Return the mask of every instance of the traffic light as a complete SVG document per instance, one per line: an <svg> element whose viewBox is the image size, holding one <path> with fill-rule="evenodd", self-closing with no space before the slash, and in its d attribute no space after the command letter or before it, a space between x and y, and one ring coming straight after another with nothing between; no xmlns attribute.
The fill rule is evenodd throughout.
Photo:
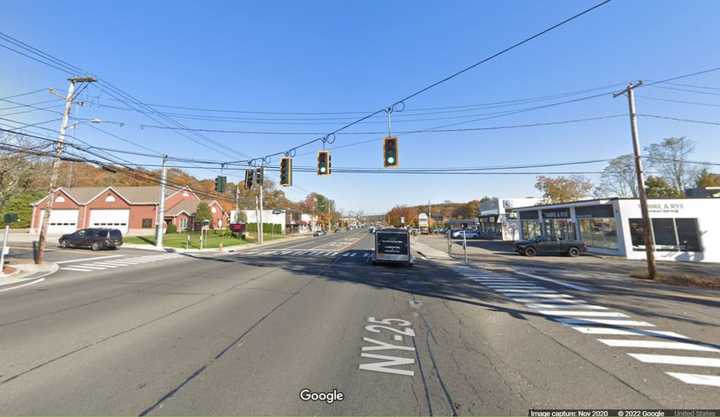
<svg viewBox="0 0 720 417"><path fill-rule="evenodd" d="M383 155L383 161L386 168L388 167L393 168L398 166L398 141L397 137L389 136L384 138Z"/></svg>
<svg viewBox="0 0 720 417"><path fill-rule="evenodd" d="M331 156L329 151L322 150L318 152L318 156L317 175L331 175Z"/></svg>
<svg viewBox="0 0 720 417"><path fill-rule="evenodd" d="M282 157L280 165L280 186L292 186L292 157Z"/></svg>
<svg viewBox="0 0 720 417"><path fill-rule="evenodd" d="M264 179L264 168L260 167L262 168L256 168L255 177L255 183L261 186L263 185Z"/></svg>
<svg viewBox="0 0 720 417"><path fill-rule="evenodd" d="M224 193L226 184L227 182L227 177L225 176L217 176L215 180L215 191L219 193Z"/></svg>
<svg viewBox="0 0 720 417"><path fill-rule="evenodd" d="M246 169L245 172L245 188L247 189L251 189L253 184L254 184L254 176L255 170L253 169Z"/></svg>

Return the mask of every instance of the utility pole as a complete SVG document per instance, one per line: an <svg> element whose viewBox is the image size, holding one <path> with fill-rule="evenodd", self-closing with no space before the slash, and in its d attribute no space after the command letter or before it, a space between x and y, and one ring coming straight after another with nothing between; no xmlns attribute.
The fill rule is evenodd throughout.
<svg viewBox="0 0 720 417"><path fill-rule="evenodd" d="M262 244L264 243L264 239L263 210L263 197L264 167L259 168L261 174L260 175L261 180L259 186L259 204L258 231L259 243Z"/></svg>
<svg viewBox="0 0 720 417"><path fill-rule="evenodd" d="M65 100L65 105L57 143L55 147L55 156L52 162L51 169L51 173L49 181L47 206L42 215L41 228L38 240L37 250L35 254L35 263L39 264L43 263L44 254L46 246L48 225L54 200L54 189L58 180L60 163L63 150L66 131L68 124L77 85L94 82L97 80L92 77L74 77L67 80L70 82L67 94Z"/></svg>
<svg viewBox="0 0 720 417"><path fill-rule="evenodd" d="M626 89L613 95L616 97L626 94L628 98L628 102L630 118L630 123L633 145L635 168L636 173L643 225L643 231L648 273L649 279L656 279L656 265L654 251L653 228L649 212L641 159L637 125L637 117L634 93L634 88L642 85L642 80L635 83L629 83Z"/></svg>
<svg viewBox="0 0 720 417"><path fill-rule="evenodd" d="M158 212L156 223L156 234L155 239L157 248L163 248L164 225L165 199L166 193L167 171L166 165L167 159L167 155L162 155L162 162L160 188Z"/></svg>

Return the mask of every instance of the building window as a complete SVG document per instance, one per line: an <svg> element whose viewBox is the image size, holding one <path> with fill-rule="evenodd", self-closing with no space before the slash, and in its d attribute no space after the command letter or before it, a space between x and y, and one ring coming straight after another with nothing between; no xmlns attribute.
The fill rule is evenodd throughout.
<svg viewBox="0 0 720 417"><path fill-rule="evenodd" d="M60 203L65 202L65 200L63 196L58 196L57 198L56 196L55 202Z"/></svg>
<svg viewBox="0 0 720 417"><path fill-rule="evenodd" d="M539 223L535 220L522 220L522 239L529 240L533 239L540 236L540 228Z"/></svg>
<svg viewBox="0 0 720 417"><path fill-rule="evenodd" d="M544 236L551 240L576 240L575 228L573 222L569 219L555 219L544 219L543 223L544 227Z"/></svg>
<svg viewBox="0 0 720 417"><path fill-rule="evenodd" d="M183 231L187 230L188 223L188 219L184 217L180 219L180 230Z"/></svg>
<svg viewBox="0 0 720 417"><path fill-rule="evenodd" d="M105 198L105 202L111 203L116 201L115 197L111 195L109 195Z"/></svg>
<svg viewBox="0 0 720 417"><path fill-rule="evenodd" d="M618 249L617 228L616 222L614 218L578 218L580 230L581 238L585 244L591 247L614 249Z"/></svg>
<svg viewBox="0 0 720 417"><path fill-rule="evenodd" d="M652 220L655 248L656 251L670 251L701 252L703 251L697 219L693 218L653 218ZM633 250L645 250L643 233L644 229L644 224L642 219L629 219Z"/></svg>
<svg viewBox="0 0 720 417"><path fill-rule="evenodd" d="M152 228L152 219L150 218L143 218L142 221L142 227L143 229Z"/></svg>

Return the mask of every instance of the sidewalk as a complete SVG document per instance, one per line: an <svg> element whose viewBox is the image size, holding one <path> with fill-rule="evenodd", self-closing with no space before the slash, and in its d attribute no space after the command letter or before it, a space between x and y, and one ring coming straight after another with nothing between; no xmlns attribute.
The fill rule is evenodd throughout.
<svg viewBox="0 0 720 417"><path fill-rule="evenodd" d="M540 274L550 272L564 277L577 279L591 275L622 281L635 280L646 272L645 261L631 260L615 256L596 256L586 255L575 258L559 256L538 256L529 258L518 255L513 250L513 245L508 242L480 240L468 241L468 260L486 268L496 268L500 269L511 268L518 271ZM691 285L706 288L720 288L720 266L716 263L702 263L659 261L656 267L661 278L654 282L687 286ZM417 239L423 244L447 253L447 240L439 236L423 236ZM455 259L462 260L463 256L462 244L455 243L452 248L452 255Z"/></svg>
<svg viewBox="0 0 720 417"><path fill-rule="evenodd" d="M54 273L59 269L59 265L55 263L47 263L40 265L36 265L32 263L15 263L11 265L15 270L15 272L5 275L0 275L0 292L4 290L14 288L44 279L46 277Z"/></svg>

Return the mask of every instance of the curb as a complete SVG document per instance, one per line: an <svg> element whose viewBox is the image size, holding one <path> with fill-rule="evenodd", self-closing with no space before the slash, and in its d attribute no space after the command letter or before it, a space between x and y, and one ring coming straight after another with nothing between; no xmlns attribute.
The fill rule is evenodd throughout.
<svg viewBox="0 0 720 417"><path fill-rule="evenodd" d="M40 272L40 275L36 275L36 273L12 283L6 284L0 284L0 292L27 286L32 284L44 281L46 277L47 277L55 273L59 270L59 265L56 263L52 263L49 271Z"/></svg>

